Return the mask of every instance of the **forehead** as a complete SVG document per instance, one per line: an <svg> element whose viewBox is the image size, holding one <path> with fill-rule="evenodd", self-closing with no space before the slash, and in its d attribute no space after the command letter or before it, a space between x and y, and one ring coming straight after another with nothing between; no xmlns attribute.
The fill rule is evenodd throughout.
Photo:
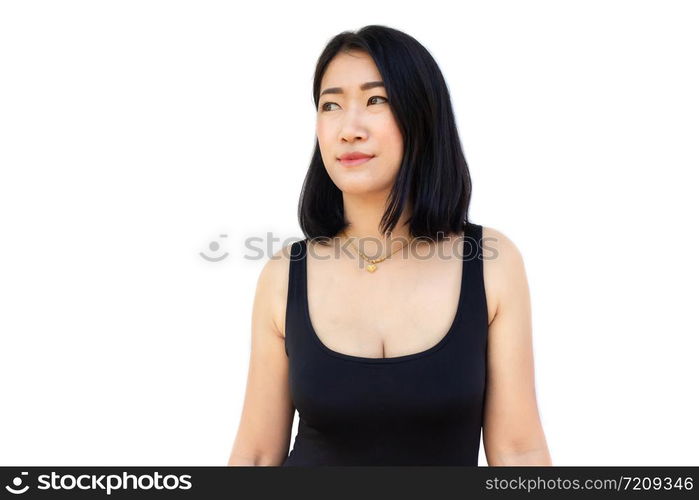
<svg viewBox="0 0 699 500"><path fill-rule="evenodd" d="M330 61L322 78L320 88L321 92L327 88L342 88L345 93L354 92L360 92L360 85L368 82L379 81L382 79L380 73L373 60L368 54L358 51L351 51L350 53L340 52Z"/></svg>

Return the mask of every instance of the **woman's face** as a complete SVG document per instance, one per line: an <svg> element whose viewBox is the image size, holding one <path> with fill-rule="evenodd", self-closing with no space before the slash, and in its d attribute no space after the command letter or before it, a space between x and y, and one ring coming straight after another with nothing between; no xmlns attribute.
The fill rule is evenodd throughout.
<svg viewBox="0 0 699 500"><path fill-rule="evenodd" d="M330 177L340 190L347 194L367 194L389 192L393 185L403 157L403 140L387 99L387 95L383 85L360 86L373 82L381 82L382 78L373 60L368 54L356 50L349 53L340 52L331 60L321 80L319 104L317 112L316 131L323 162ZM371 159L357 165L345 165L340 160L342 154L357 152L373 155Z"/></svg>

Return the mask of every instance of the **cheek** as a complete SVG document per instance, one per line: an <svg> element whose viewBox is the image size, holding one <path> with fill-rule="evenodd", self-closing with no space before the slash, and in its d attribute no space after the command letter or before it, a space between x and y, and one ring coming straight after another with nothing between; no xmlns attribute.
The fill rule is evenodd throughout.
<svg viewBox="0 0 699 500"><path fill-rule="evenodd" d="M330 117L320 114L316 118L315 124L316 132L317 136L318 134L319 139L323 138L327 139L331 136L336 133L337 125Z"/></svg>
<svg viewBox="0 0 699 500"><path fill-rule="evenodd" d="M325 135L327 134L326 127L320 121L316 121L316 134L318 139L321 144L323 143L325 139Z"/></svg>
<svg viewBox="0 0 699 500"><path fill-rule="evenodd" d="M400 168L403 156L403 139L398 128L395 126L394 122L386 123L381 139L382 160L385 167L385 175L393 179Z"/></svg>
<svg viewBox="0 0 699 500"><path fill-rule="evenodd" d="M316 123L316 134L320 149L322 158L327 161L326 155L330 153L331 148L330 145L332 141L331 131L330 131L328 126L321 123Z"/></svg>
<svg viewBox="0 0 699 500"><path fill-rule="evenodd" d="M388 123L384 124L382 136L381 138L382 148L386 154L391 156L393 160L402 158L403 150L403 139L399 129L392 120Z"/></svg>

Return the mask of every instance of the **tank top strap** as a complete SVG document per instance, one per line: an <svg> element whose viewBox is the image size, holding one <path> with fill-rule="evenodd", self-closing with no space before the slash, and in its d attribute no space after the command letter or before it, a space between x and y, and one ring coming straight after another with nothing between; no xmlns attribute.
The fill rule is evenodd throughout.
<svg viewBox="0 0 699 500"><path fill-rule="evenodd" d="M487 303L484 280L483 251L483 226L475 223L465 222L464 227L464 245L463 249L464 267L464 274L462 284L462 292L467 299L465 306L471 321L475 321L477 325L487 332L488 318Z"/></svg>
<svg viewBox="0 0 699 500"><path fill-rule="evenodd" d="M481 260L482 254L483 226L470 222L464 222L464 236L465 240L464 245L464 257L466 260L473 261Z"/></svg>
<svg viewBox="0 0 699 500"><path fill-rule="evenodd" d="M306 282L305 275L306 269L307 239L297 241L290 245L288 286L285 325L285 339L284 339L286 355L289 356L289 349L293 340L288 337L293 335L298 329L298 325L303 325L304 315L304 303L306 291Z"/></svg>

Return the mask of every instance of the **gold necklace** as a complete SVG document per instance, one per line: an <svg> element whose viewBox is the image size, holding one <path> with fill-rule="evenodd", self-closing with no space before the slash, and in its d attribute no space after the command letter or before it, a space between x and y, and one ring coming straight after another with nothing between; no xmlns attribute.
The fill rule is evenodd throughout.
<svg viewBox="0 0 699 500"><path fill-rule="evenodd" d="M387 256L379 259L370 259L355 246L353 242L343 230L342 234L348 238L351 244L362 258L367 262L368 262L367 271L373 273L377 268L377 264L382 262L392 255L406 246L406 243L398 249Z"/></svg>

